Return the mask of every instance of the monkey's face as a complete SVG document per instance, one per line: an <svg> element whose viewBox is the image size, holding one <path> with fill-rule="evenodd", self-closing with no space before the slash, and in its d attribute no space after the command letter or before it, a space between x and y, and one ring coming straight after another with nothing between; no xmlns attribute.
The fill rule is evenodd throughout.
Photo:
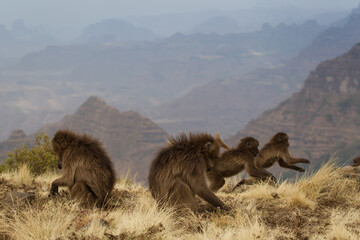
<svg viewBox="0 0 360 240"><path fill-rule="evenodd" d="M62 162L61 158L59 158L58 163L58 168L61 169L62 169Z"/></svg>
<svg viewBox="0 0 360 240"><path fill-rule="evenodd" d="M256 155L258 152L259 154L259 148L258 150L259 142L255 138L251 137L246 137L242 139L241 140L239 146L239 147L244 148L246 148L250 150Z"/></svg>
<svg viewBox="0 0 360 240"><path fill-rule="evenodd" d="M288 141L289 138L287 134L283 132L278 132L278 133L274 135L273 140L278 141L276 142L281 142Z"/></svg>
<svg viewBox="0 0 360 240"><path fill-rule="evenodd" d="M205 153L207 153L208 157L212 159L217 157L219 155L220 151L220 146L216 141L210 140L212 141L209 141L204 145L205 149Z"/></svg>
<svg viewBox="0 0 360 240"><path fill-rule="evenodd" d="M60 146L59 145L56 141L54 137L52 140L52 144L53 152L54 150L55 154L58 154L60 150Z"/></svg>
<svg viewBox="0 0 360 240"><path fill-rule="evenodd" d="M52 144L54 152L58 155L62 155L61 154L68 145L70 141L70 139L69 132L65 130L58 130L52 140Z"/></svg>

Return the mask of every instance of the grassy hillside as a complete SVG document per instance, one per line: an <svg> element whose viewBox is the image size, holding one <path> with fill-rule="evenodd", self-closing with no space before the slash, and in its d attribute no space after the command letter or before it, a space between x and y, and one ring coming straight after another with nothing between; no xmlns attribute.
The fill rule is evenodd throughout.
<svg viewBox="0 0 360 240"><path fill-rule="evenodd" d="M260 184L240 189L232 193L228 192L235 183L234 179L227 182L226 186L216 194L232 209L228 212L220 212L214 209L208 204L199 199L200 213L197 217L193 215L180 216L169 209L158 209L147 188L126 177L118 180L108 207L104 210L94 209L85 209L70 201L67 189L60 189L60 195L55 198L48 198L50 183L58 176L54 173L33 177L25 166L18 171L0 174L0 239L135 239L360 239L360 190L359 177L346 177L343 171L333 166L334 161L330 161L317 172L298 179L294 183L284 182L276 186ZM20 198L20 194L13 192L29 193L30 203Z"/></svg>

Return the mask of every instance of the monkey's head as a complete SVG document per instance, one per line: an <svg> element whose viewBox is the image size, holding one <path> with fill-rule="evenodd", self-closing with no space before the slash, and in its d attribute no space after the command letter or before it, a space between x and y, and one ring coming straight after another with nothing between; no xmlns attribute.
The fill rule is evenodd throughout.
<svg viewBox="0 0 360 240"><path fill-rule="evenodd" d="M254 155L254 156L259 153L259 148L258 150L259 143L260 142L256 139L252 137L245 137L240 140L240 142L237 147L239 149L249 149Z"/></svg>
<svg viewBox="0 0 360 240"><path fill-rule="evenodd" d="M219 157L221 148L228 150L231 148L223 142L219 135L219 133L215 133L215 138L208 134L204 134L204 139L202 139L202 146L204 147L202 151L205 156L207 168L207 172L208 171L212 169L214 165L214 161Z"/></svg>
<svg viewBox="0 0 360 240"><path fill-rule="evenodd" d="M231 148L225 144L220 137L218 132L215 134L215 138L210 135L211 134L205 133L191 133L190 131L189 135L189 139L185 133L181 133L176 137L171 137L166 141L168 146L169 147L170 147L183 144L190 144L199 148L201 152L217 157L220 153L220 149L223 148L228 150Z"/></svg>
<svg viewBox="0 0 360 240"><path fill-rule="evenodd" d="M168 139L167 142L168 147L183 148L184 146L192 148L194 152L195 151L203 155L207 165L207 169L212 169L214 160L219 156L221 147L228 149L230 149L221 139L218 133L215 135L215 139L211 134L205 133L192 133L190 132L188 136L184 133L181 133L176 136L173 136Z"/></svg>
<svg viewBox="0 0 360 240"><path fill-rule="evenodd" d="M288 142L289 138L287 134L283 132L279 132L277 133L272 137L270 141L273 142Z"/></svg>
<svg viewBox="0 0 360 240"><path fill-rule="evenodd" d="M60 170L62 167L62 155L64 151L71 143L74 139L75 138L75 134L69 130L58 130L52 140L52 144L53 150L58 157L59 159L58 166Z"/></svg>

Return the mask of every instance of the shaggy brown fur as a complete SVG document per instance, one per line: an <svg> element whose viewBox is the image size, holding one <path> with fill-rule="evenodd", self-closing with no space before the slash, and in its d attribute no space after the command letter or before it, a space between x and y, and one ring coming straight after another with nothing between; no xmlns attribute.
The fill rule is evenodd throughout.
<svg viewBox="0 0 360 240"><path fill-rule="evenodd" d="M255 166L260 169L265 169L271 167L277 161L281 167L292 169L300 172L304 172L304 169L292 164L299 163L305 163L309 164L310 162L309 160L302 158L294 158L290 155L289 150L289 144L288 140L289 138L287 134L283 132L278 132L273 136L267 144L265 144L258 154L255 159ZM245 184L252 184L257 181L255 181L252 179L245 179L236 184L235 188L240 185Z"/></svg>
<svg viewBox="0 0 360 240"><path fill-rule="evenodd" d="M53 149L59 160L58 164L60 169L62 168L63 173L62 177L52 182L50 193L51 195L55 195L58 191L58 186L65 186L69 187L71 194L71 199L80 200L88 206L96 204L96 206L101 207L104 205L108 195L112 190L116 180L113 165L107 153L99 141L86 135L80 135L68 130L59 130L52 140Z"/></svg>
<svg viewBox="0 0 360 240"><path fill-rule="evenodd" d="M212 169L214 160L219 156L220 148L221 144L209 134L205 133L197 133L199 134L190 133L188 137L183 132L176 137L169 138L168 146L160 150L151 165L148 178L150 191L153 197L162 205L165 203L180 208L189 208L196 213L198 209L195 197L197 195L214 206L223 209L228 209L225 205L209 188L206 173Z"/></svg>
<svg viewBox="0 0 360 240"><path fill-rule="evenodd" d="M268 178L274 178L270 173L263 169L255 167L254 162L254 157L258 154L259 150L258 151L259 142L255 139L251 137L246 137L241 140L237 147L226 151L215 161L214 168L208 173L208 177L211 183L210 187L213 191L217 191L219 189L223 186L225 182L224 178L233 176L237 174L245 169L247 173L251 176L261 180L264 180Z"/></svg>

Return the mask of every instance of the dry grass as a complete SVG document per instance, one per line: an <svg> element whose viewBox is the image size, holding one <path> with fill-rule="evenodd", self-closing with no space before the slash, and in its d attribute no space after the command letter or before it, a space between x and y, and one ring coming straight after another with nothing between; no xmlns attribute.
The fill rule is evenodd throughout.
<svg viewBox="0 0 360 240"><path fill-rule="evenodd" d="M29 168L25 165L23 165L14 173L15 172L10 172L2 173L2 177L11 181L16 184L22 184L28 186L32 183L33 177L31 173Z"/></svg>
<svg viewBox="0 0 360 240"><path fill-rule="evenodd" d="M244 188L234 192L229 192L236 181L228 181L224 188L216 194L232 209L228 212L220 212L214 209L205 202L199 199L200 212L198 216L191 215L180 216L171 209L159 209L146 187L127 176L118 180L107 208L103 210L97 209L85 209L69 199L69 192L65 189L61 189L59 195L55 198L48 198L50 183L59 176L52 174L47 174L35 177L30 174L26 167L22 167L18 172L10 173L4 173L0 175L0 239L136 239L273 239L360 239L360 191L359 176L350 178L344 176L331 160L315 173L301 177L294 182L284 182L276 186L262 183ZM35 201L12 202L8 195L14 191L23 193L28 192L35 194Z"/></svg>

